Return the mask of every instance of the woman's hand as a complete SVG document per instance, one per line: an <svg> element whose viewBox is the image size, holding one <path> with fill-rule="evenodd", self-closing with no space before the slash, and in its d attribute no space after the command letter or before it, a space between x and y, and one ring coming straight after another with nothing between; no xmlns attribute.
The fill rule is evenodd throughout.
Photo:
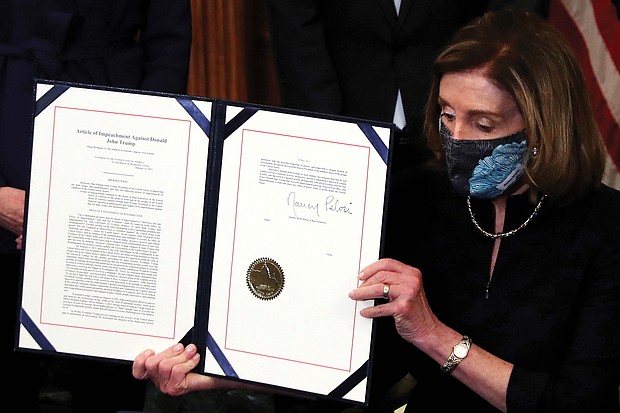
<svg viewBox="0 0 620 413"><path fill-rule="evenodd" d="M12 232L18 236L22 235L25 203L25 191L16 188L8 187L0 187L0 226Z"/></svg>
<svg viewBox="0 0 620 413"><path fill-rule="evenodd" d="M217 388L220 380L209 376L193 373L192 369L198 365L200 357L194 344L190 344L186 347L178 343L157 354L152 350L146 350L138 355L133 362L132 371L134 378L142 380L151 379L161 392L174 396L179 396L194 391Z"/></svg>
<svg viewBox="0 0 620 413"><path fill-rule="evenodd" d="M432 311L427 301L424 290L421 273L418 269L392 259L382 259L369 265L362 270L358 277L363 282L349 294L350 298L357 300L365 300L381 298L387 298L387 302L370 307L362 309L360 313L363 317L372 318L390 316L394 317L397 330L402 337L413 344L418 344L431 334L440 323ZM387 291L387 297L384 297L384 290Z"/></svg>

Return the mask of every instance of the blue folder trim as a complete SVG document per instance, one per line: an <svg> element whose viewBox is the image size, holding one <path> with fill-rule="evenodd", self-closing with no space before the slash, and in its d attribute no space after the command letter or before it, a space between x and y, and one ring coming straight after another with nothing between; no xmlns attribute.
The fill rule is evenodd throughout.
<svg viewBox="0 0 620 413"><path fill-rule="evenodd" d="M52 344L49 342L41 331L36 325L23 308L21 308L20 317L20 321L21 323L41 348L43 350L49 350L56 351Z"/></svg>
<svg viewBox="0 0 620 413"><path fill-rule="evenodd" d="M191 99L178 97L176 99L181 106L183 107L199 126L203 131L207 137L210 137L210 122L208 118L204 114L195 104Z"/></svg>
<svg viewBox="0 0 620 413"><path fill-rule="evenodd" d="M238 378L238 375L233 368L217 344L215 340L209 332L207 332L207 347L226 375L226 376L231 377Z"/></svg>
<svg viewBox="0 0 620 413"><path fill-rule="evenodd" d="M259 110L255 108L244 108L228 122L226 124L224 130L224 138L228 137Z"/></svg>
<svg viewBox="0 0 620 413"><path fill-rule="evenodd" d="M329 393L329 396L337 397L338 398L342 398L348 393L356 386L365 378L367 377L368 361L366 362L337 387Z"/></svg>
<svg viewBox="0 0 620 413"><path fill-rule="evenodd" d="M35 107L35 111L34 115L37 116L54 101L62 94L69 89L69 85L55 85L37 100Z"/></svg>
<svg viewBox="0 0 620 413"><path fill-rule="evenodd" d="M359 128L361 129L375 149L386 164L387 164L388 160L388 149L371 125L363 123L358 123Z"/></svg>

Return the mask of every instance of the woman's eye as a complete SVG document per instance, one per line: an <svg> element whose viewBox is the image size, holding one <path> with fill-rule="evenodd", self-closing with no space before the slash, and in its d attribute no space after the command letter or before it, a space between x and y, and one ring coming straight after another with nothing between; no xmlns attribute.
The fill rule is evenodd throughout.
<svg viewBox="0 0 620 413"><path fill-rule="evenodd" d="M450 113L442 112L441 115L440 114L442 120L446 122L451 121L452 121L455 119L455 115Z"/></svg>
<svg viewBox="0 0 620 413"><path fill-rule="evenodd" d="M490 126L485 124L477 123L476 126L479 130L485 133L490 133L494 130L493 126Z"/></svg>

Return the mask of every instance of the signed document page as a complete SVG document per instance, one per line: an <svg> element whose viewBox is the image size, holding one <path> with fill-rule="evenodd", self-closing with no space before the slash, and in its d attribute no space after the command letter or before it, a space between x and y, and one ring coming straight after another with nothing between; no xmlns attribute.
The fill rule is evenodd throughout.
<svg viewBox="0 0 620 413"><path fill-rule="evenodd" d="M329 395L357 371L366 367L370 356L372 321L361 317L359 311L373 302L357 303L347 296L358 284L357 275L360 269L379 258L387 164L376 147L389 148L390 128L373 128L368 135L356 123L260 110L224 140L210 302L208 321L209 344L204 367L205 373L232 377L307 392ZM365 399L367 381L363 380L340 397L362 403ZM232 118L240 109L230 104L226 109L226 119Z"/></svg>
<svg viewBox="0 0 620 413"><path fill-rule="evenodd" d="M180 340L193 326L207 165L208 137L174 97L125 93L70 86L34 115L32 174L28 202L19 347L132 361L141 350L149 348L159 351ZM59 86L38 83L36 93L38 106L45 101L47 92L53 94ZM210 117L211 102L195 102L195 108Z"/></svg>

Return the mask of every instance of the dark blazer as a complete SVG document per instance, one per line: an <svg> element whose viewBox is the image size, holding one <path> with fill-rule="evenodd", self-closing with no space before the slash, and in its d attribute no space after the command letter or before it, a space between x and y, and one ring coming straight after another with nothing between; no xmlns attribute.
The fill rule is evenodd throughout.
<svg viewBox="0 0 620 413"><path fill-rule="evenodd" d="M434 0L403 0L397 17L393 0L269 0L273 43L284 106L383 121L392 122L398 91L400 87L408 125L421 125L428 87L430 82L430 66L434 58L456 29L475 16L482 14L487 6L488 1Z"/></svg>
<svg viewBox="0 0 620 413"><path fill-rule="evenodd" d="M33 81L35 77L85 83L180 93L186 93L191 42L191 13L189 0L0 0L0 185L26 189L28 181L31 148L30 140L33 100ZM15 236L8 231L0 228L0 252L15 251Z"/></svg>

